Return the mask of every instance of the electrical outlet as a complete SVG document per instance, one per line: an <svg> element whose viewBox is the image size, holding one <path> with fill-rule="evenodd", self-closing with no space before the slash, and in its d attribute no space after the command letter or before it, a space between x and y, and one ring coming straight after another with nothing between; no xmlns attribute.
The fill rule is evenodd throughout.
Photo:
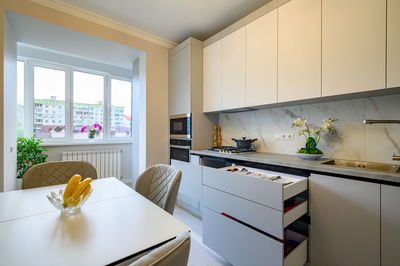
<svg viewBox="0 0 400 266"><path fill-rule="evenodd" d="M289 133L284 133L282 134L275 134L275 139L278 140L289 141L293 141L295 137L295 134Z"/></svg>

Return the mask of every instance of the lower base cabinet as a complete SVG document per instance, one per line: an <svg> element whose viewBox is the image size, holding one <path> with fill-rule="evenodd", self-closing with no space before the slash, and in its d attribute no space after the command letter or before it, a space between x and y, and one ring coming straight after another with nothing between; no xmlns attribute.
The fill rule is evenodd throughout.
<svg viewBox="0 0 400 266"><path fill-rule="evenodd" d="M314 266L353 266L357 265L368 266L376 266L380 264L380 184L360 181L316 174L312 174L309 181L309 193L311 223L310 234L310 264Z"/></svg>
<svg viewBox="0 0 400 266"><path fill-rule="evenodd" d="M284 243L253 229L217 212L204 207L203 210L203 242L206 245L231 263L238 266L245 266L249 265L256 266L303 266L307 259L307 238L290 230L286 231L285 236L286 240L300 243L286 256L284 256L285 251L285 247Z"/></svg>
<svg viewBox="0 0 400 266"><path fill-rule="evenodd" d="M202 176L202 166L197 164L176 160L171 160L171 165L177 168L182 171L182 176L177 199L177 203L181 205L185 208L197 215L202 217L201 210L201 198Z"/></svg>
<svg viewBox="0 0 400 266"><path fill-rule="evenodd" d="M385 185L381 185L381 257L381 266L387 266L400 265L400 252L399 248L400 230L400 187L391 186Z"/></svg>
<svg viewBox="0 0 400 266"><path fill-rule="evenodd" d="M298 227L300 218L308 212L308 203L304 192L308 190L308 180L304 177L285 174L236 165L218 169L203 166L203 243L234 265L239 266L256 265L269 266L303 266L307 259L308 244L307 237L288 229L293 228L301 231Z"/></svg>

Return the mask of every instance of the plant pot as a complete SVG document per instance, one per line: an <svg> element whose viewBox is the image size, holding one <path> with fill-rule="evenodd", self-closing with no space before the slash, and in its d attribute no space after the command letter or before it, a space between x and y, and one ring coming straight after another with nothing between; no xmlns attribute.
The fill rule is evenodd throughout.
<svg viewBox="0 0 400 266"><path fill-rule="evenodd" d="M17 177L16 180L16 188L17 190L21 190L22 188L22 178Z"/></svg>
<svg viewBox="0 0 400 266"><path fill-rule="evenodd" d="M323 156L325 155L323 154L314 154L300 153L296 153L296 155L300 158L304 160L316 160L322 157Z"/></svg>
<svg viewBox="0 0 400 266"><path fill-rule="evenodd" d="M88 133L88 138L90 139L94 139L95 135L96 134L90 133Z"/></svg>

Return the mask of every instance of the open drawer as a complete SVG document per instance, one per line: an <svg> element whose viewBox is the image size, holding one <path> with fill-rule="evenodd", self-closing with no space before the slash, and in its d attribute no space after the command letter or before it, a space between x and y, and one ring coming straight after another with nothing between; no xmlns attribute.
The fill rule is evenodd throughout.
<svg viewBox="0 0 400 266"><path fill-rule="evenodd" d="M237 196L275 209L283 212L284 208L284 201L308 189L308 179L304 177L251 168L250 167L232 166L218 169L207 167L203 167L203 185L211 187ZM237 168L237 171L233 172L231 171Z"/></svg>
<svg viewBox="0 0 400 266"><path fill-rule="evenodd" d="M203 243L212 249L231 263L235 265L291 266L303 266L307 259L307 238L288 229L285 233L285 241L279 241L268 236L223 215L205 207L203 210Z"/></svg>
<svg viewBox="0 0 400 266"><path fill-rule="evenodd" d="M293 206L287 212L283 212L246 199L241 198L231 194L207 186L203 186L203 205L219 213L225 213L249 225L274 236L280 239L284 239L284 228L291 224L303 215L307 213L308 209L308 204L307 200L300 199L296 199Z"/></svg>

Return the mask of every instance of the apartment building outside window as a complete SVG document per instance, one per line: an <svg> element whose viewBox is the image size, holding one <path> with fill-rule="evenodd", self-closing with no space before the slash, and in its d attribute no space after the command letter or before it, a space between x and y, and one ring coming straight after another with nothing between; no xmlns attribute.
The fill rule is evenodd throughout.
<svg viewBox="0 0 400 266"><path fill-rule="evenodd" d="M132 135L132 98L132 84L129 78L116 76L95 71L71 67L25 59L18 62L17 67L17 94L18 102L17 109L18 137L33 135L44 139L44 142L88 142L88 134L81 131L82 127L100 123L103 129L99 134L95 136L95 141L106 141L130 139Z"/></svg>

